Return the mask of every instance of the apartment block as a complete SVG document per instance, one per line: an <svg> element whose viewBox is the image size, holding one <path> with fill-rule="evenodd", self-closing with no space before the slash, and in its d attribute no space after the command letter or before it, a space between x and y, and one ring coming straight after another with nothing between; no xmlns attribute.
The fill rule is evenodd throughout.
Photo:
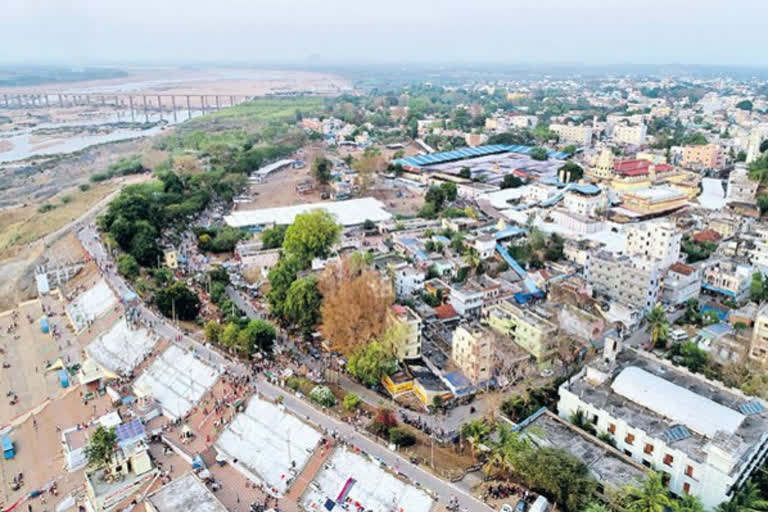
<svg viewBox="0 0 768 512"><path fill-rule="evenodd" d="M719 294L739 302L747 300L749 296L749 291L753 270L752 265L740 263L725 259L717 259L706 262L702 275L702 288L711 292Z"/></svg>
<svg viewBox="0 0 768 512"><path fill-rule="evenodd" d="M742 164L737 164L735 168L729 173L726 197L726 203L738 203L755 204L757 191L759 186L759 181L749 179L748 170L746 166Z"/></svg>
<svg viewBox="0 0 768 512"><path fill-rule="evenodd" d="M453 333L452 342L452 352L451 357L453 361L466 377L475 385L486 382L493 376L493 366L495 347L495 336L492 330L477 323L459 325Z"/></svg>
<svg viewBox="0 0 768 512"><path fill-rule="evenodd" d="M589 260L587 276L588 282L595 292L606 296L625 305L644 311L651 309L658 301L661 276L659 265L656 261L640 257L618 256L601 250Z"/></svg>
<svg viewBox="0 0 768 512"><path fill-rule="evenodd" d="M751 359L758 361L764 364L768 362L768 304L764 304L758 311L754 324L751 341L748 354Z"/></svg>
<svg viewBox="0 0 768 512"><path fill-rule="evenodd" d="M631 256L638 256L658 260L664 269L680 260L680 250L682 239L682 234L677 228L674 222L666 220L652 221L629 225L626 230L625 253Z"/></svg>
<svg viewBox="0 0 768 512"><path fill-rule="evenodd" d="M591 144L593 130L591 126L570 124L551 124L548 129L557 134L559 138L559 142L563 144L572 144L580 146L590 146Z"/></svg>
<svg viewBox="0 0 768 512"><path fill-rule="evenodd" d="M723 167L724 163L724 156L717 144L708 144L706 145L694 145L684 146L682 152L681 166L690 168L719 169Z"/></svg>
<svg viewBox="0 0 768 512"><path fill-rule="evenodd" d="M612 137L613 142L621 144L628 144L638 146L644 145L647 132L646 124L628 125L621 124L614 127Z"/></svg>
<svg viewBox="0 0 768 512"><path fill-rule="evenodd" d="M421 334L422 328L422 322L421 317L414 312L410 307L398 305L392 305L392 311L395 321L400 323L403 327L405 335L398 338L397 343L393 348L396 356L399 360L414 359L421 357L422 351L422 338Z"/></svg>
<svg viewBox="0 0 768 512"><path fill-rule="evenodd" d="M663 303L675 306L683 304L689 300L698 298L700 293L701 285L701 271L696 267L679 262L675 262L669 268L664 278L662 301Z"/></svg>
<svg viewBox="0 0 768 512"><path fill-rule="evenodd" d="M555 335L559 328L549 317L547 312L521 308L508 301L500 301L499 303L489 306L486 311L489 326L499 333L510 337L512 341L532 355L539 361L548 360L557 349Z"/></svg>

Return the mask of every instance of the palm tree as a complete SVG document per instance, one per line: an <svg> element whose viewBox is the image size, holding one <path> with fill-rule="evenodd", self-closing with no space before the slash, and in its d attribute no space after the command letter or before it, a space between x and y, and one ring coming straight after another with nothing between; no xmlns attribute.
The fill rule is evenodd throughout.
<svg viewBox="0 0 768 512"><path fill-rule="evenodd" d="M631 512L663 512L672 505L668 493L668 491L662 481L661 475L653 472L644 483L641 489L630 485L627 489L627 509Z"/></svg>
<svg viewBox="0 0 768 512"><path fill-rule="evenodd" d="M527 439L522 437L516 432L506 423L500 423L497 427L497 433L498 439L491 447L490 455L483 469L487 475L492 473L503 474L508 474L515 469L522 457L527 451L530 445Z"/></svg>
<svg viewBox="0 0 768 512"><path fill-rule="evenodd" d="M768 501L762 498L760 490L756 484L749 480L742 488L737 491L729 502L723 502L716 508L717 512L755 512L768 510Z"/></svg>
<svg viewBox="0 0 768 512"><path fill-rule="evenodd" d="M587 503L581 512L611 512L610 508L604 504L596 501L592 501Z"/></svg>
<svg viewBox="0 0 768 512"><path fill-rule="evenodd" d="M704 512L704 508L702 502L697 496L686 494L681 498L672 502L672 507L673 512Z"/></svg>
<svg viewBox="0 0 768 512"><path fill-rule="evenodd" d="M478 446L487 440L490 430L489 426L482 420L472 420L461 425L460 431L462 438L466 439L470 443L473 459L476 455L476 451Z"/></svg>
<svg viewBox="0 0 768 512"><path fill-rule="evenodd" d="M651 334L651 349L653 349L660 338L667 339L669 332L669 324L663 308L660 304L656 304L647 314L645 318L646 322L647 322L646 333Z"/></svg>
<svg viewBox="0 0 768 512"><path fill-rule="evenodd" d="M478 251L473 247L468 247L464 254L464 263L469 267L472 272L479 266L480 260Z"/></svg>

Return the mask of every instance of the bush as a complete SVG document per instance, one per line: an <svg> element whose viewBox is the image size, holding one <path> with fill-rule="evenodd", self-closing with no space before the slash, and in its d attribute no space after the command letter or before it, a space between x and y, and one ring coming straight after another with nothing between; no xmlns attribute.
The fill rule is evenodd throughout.
<svg viewBox="0 0 768 512"><path fill-rule="evenodd" d="M321 405L328 407L332 407L336 404L336 400L335 396L331 390L327 386L317 385L310 393L310 398Z"/></svg>
<svg viewBox="0 0 768 512"><path fill-rule="evenodd" d="M71 202L72 200L72 196L70 195L64 195L66 196L62 196L60 199L63 204L67 204Z"/></svg>
<svg viewBox="0 0 768 512"><path fill-rule="evenodd" d="M344 396L342 404L345 410L349 411L353 411L357 410L360 406L362 401L357 394L353 393L348 393Z"/></svg>
<svg viewBox="0 0 768 512"><path fill-rule="evenodd" d="M413 446L416 442L416 437L403 427L393 427L389 429L389 439L390 443L394 444L400 447L406 447Z"/></svg>
<svg viewBox="0 0 768 512"><path fill-rule="evenodd" d="M90 185L86 183L87 184L83 184L79 185L79 189L83 192L87 191L90 189Z"/></svg>
<svg viewBox="0 0 768 512"><path fill-rule="evenodd" d="M37 210L40 213L45 213L55 209L55 206L49 203L45 203L41 205L40 205Z"/></svg>

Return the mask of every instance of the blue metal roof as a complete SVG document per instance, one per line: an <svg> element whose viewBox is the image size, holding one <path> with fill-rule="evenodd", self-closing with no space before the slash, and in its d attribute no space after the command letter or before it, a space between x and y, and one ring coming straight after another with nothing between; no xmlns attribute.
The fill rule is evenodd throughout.
<svg viewBox="0 0 768 512"><path fill-rule="evenodd" d="M664 432L664 436L666 440L670 443L682 440L692 436L691 432L688 429L688 428L682 425L675 425L669 429Z"/></svg>
<svg viewBox="0 0 768 512"><path fill-rule="evenodd" d="M499 144L495 145L488 145L471 148L461 148L456 150L424 155L410 156L398 159L393 162L394 164L407 165L415 167L421 167L453 161L490 155L491 154L510 152L525 154L529 154L533 147L520 145L508 145ZM555 159L564 159L568 157L568 154L562 152L550 150L548 156Z"/></svg>
<svg viewBox="0 0 768 512"><path fill-rule="evenodd" d="M751 401L753 402L748 402L741 405L738 408L740 412L746 415L751 415L760 413L766 410L762 403L758 401Z"/></svg>

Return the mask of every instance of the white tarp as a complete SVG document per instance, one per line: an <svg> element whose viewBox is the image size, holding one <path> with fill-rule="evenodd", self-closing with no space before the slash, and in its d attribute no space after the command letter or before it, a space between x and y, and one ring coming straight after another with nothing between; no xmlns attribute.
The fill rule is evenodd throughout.
<svg viewBox="0 0 768 512"><path fill-rule="evenodd" d="M735 410L717 403L708 398L686 389L637 367L624 368L611 385L614 392L658 414L688 427L693 431L711 438L720 430L733 434L740 426L745 416Z"/></svg>
<svg viewBox="0 0 768 512"><path fill-rule="evenodd" d="M77 331L79 331L86 327L89 322L94 320L106 312L117 303L117 297L103 279L85 292L74 299L67 307L67 312Z"/></svg>
<svg viewBox="0 0 768 512"><path fill-rule="evenodd" d="M201 361L190 351L185 351L172 344L168 349L155 359L152 363L140 376L134 384L134 390L139 397L153 396L161 406L165 415L173 419L181 418L194 407L208 390L212 388L220 374L219 369L209 366Z"/></svg>
<svg viewBox="0 0 768 512"><path fill-rule="evenodd" d="M253 397L244 412L237 415L228 427L224 430L216 443L216 449L231 459L237 459L247 470L252 472L266 483L268 487L276 489L278 493L284 494L288 487L288 481L300 473L320 439L322 434L272 403Z"/></svg>
<svg viewBox="0 0 768 512"><path fill-rule="evenodd" d="M115 373L124 375L130 373L153 349L157 340L146 328L130 328L125 319L120 319L106 332L101 335L86 347L87 354L105 368Z"/></svg>
<svg viewBox="0 0 768 512"><path fill-rule="evenodd" d="M331 457L325 467L316 475L314 481L319 485L319 491L310 486L302 497L301 504L305 510L320 510L328 499L335 501L350 478L355 480L346 498L353 503L359 503L363 510L377 512L401 511L406 512L428 512L433 504L432 498L423 491L397 478L363 456L338 448ZM357 510L354 506L348 510Z"/></svg>
<svg viewBox="0 0 768 512"><path fill-rule="evenodd" d="M335 202L324 202L255 210L242 210L234 211L224 219L228 225L235 227L242 227L266 225L274 223L280 225L287 225L292 223L296 215L316 209L324 209L336 218L337 222L345 226L357 225L369 220L376 222L389 220L392 216L385 208L384 204L374 198L369 197Z"/></svg>

